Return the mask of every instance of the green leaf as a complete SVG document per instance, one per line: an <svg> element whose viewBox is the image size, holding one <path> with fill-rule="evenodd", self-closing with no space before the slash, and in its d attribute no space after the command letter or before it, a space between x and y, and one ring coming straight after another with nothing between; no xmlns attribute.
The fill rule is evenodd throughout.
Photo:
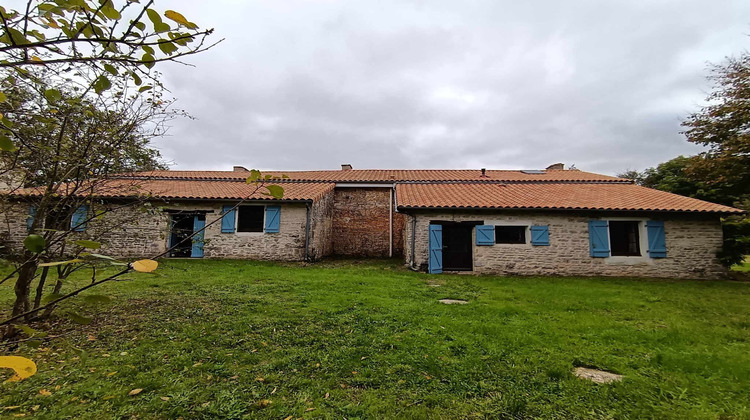
<svg viewBox="0 0 750 420"><path fill-rule="evenodd" d="M77 240L76 242L75 240L75 245L85 248L93 249L97 249L101 248L101 243L99 242L88 240Z"/></svg>
<svg viewBox="0 0 750 420"><path fill-rule="evenodd" d="M270 195L277 199L279 199L283 198L284 193L284 189L281 187L277 185L269 185L265 187L269 190Z"/></svg>
<svg viewBox="0 0 750 420"><path fill-rule="evenodd" d="M118 75L118 71L113 65L106 63L105 63L103 67L109 73L116 76Z"/></svg>
<svg viewBox="0 0 750 420"><path fill-rule="evenodd" d="M0 149L4 151L13 152L17 150L17 148L11 139L6 136L2 134L0 134Z"/></svg>
<svg viewBox="0 0 750 420"><path fill-rule="evenodd" d="M260 179L261 175L261 171L254 169L253 168L250 172L250 176L246 179L246 183L251 183L256 182Z"/></svg>
<svg viewBox="0 0 750 420"><path fill-rule="evenodd" d="M31 337L35 335L37 331L30 327L25 325L19 325L18 328L22 331L29 337Z"/></svg>
<svg viewBox="0 0 750 420"><path fill-rule="evenodd" d="M147 85L142 87L137 91L141 93L149 90L153 88L151 87L153 86Z"/></svg>
<svg viewBox="0 0 750 420"><path fill-rule="evenodd" d="M120 13L113 7L112 6L112 2L108 1L106 5L102 7L101 12L108 18L114 20L119 20L121 17Z"/></svg>
<svg viewBox="0 0 750 420"><path fill-rule="evenodd" d="M143 51L149 54L153 55L155 52L155 51L151 46L147 45L143 45L142 47Z"/></svg>
<svg viewBox="0 0 750 420"><path fill-rule="evenodd" d="M134 26L140 30L143 31L147 28L146 27L145 23L139 21L134 23Z"/></svg>
<svg viewBox="0 0 750 420"><path fill-rule="evenodd" d="M105 76L104 75L100 75L93 83L93 87L97 94L100 94L111 87L111 83L109 79Z"/></svg>
<svg viewBox="0 0 750 420"><path fill-rule="evenodd" d="M72 264L82 262L84 262L84 260L78 259L74 259L72 260L60 261L44 263L37 265L40 267L48 267L64 265Z"/></svg>
<svg viewBox="0 0 750 420"><path fill-rule="evenodd" d="M91 303L107 303L111 302L112 299L108 296L104 295L85 295L87 296L83 296L83 298L86 302Z"/></svg>
<svg viewBox="0 0 750 420"><path fill-rule="evenodd" d="M0 102L6 102L7 98L6 94L0 91Z"/></svg>
<svg viewBox="0 0 750 420"><path fill-rule="evenodd" d="M43 340L34 338L36 339L31 339L24 342L24 344L28 346L33 348L37 348L41 346L43 344Z"/></svg>
<svg viewBox="0 0 750 420"><path fill-rule="evenodd" d="M62 99L62 95L60 91L56 89L47 89L49 90L45 90L44 95L49 102L53 103L58 101Z"/></svg>
<svg viewBox="0 0 750 420"><path fill-rule="evenodd" d="M141 60L143 63L147 68L151 68L153 67L155 63L155 59L153 55L147 53L143 55Z"/></svg>
<svg viewBox="0 0 750 420"><path fill-rule="evenodd" d="M52 294L47 295L42 299L42 303L47 304L56 300L64 296L63 294L54 293L50 293Z"/></svg>
<svg viewBox="0 0 750 420"><path fill-rule="evenodd" d="M46 245L45 239L41 235L33 234L28 236L24 239L23 243L26 249L34 253L39 253L43 251Z"/></svg>
<svg viewBox="0 0 750 420"><path fill-rule="evenodd" d="M142 84L142 80L141 79L135 72L131 71L130 73L133 79L134 83L138 86Z"/></svg>
<svg viewBox="0 0 750 420"><path fill-rule="evenodd" d="M163 39L159 39L159 43L158 45L161 51L166 54L171 56L174 52L178 51L178 47L173 44L173 43L168 41L168 40Z"/></svg>
<svg viewBox="0 0 750 420"><path fill-rule="evenodd" d="M161 17L158 12L150 8L146 10L146 12L148 17L151 21L153 23L154 27L155 27L163 22L162 21Z"/></svg>
<svg viewBox="0 0 750 420"><path fill-rule="evenodd" d="M82 325L88 325L92 322L92 318L89 318L76 313L70 310L67 314L70 319L75 323Z"/></svg>

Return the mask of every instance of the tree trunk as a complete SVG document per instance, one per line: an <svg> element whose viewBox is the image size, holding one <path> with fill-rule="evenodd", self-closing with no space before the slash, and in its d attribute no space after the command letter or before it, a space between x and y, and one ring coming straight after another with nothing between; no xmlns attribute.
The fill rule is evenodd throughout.
<svg viewBox="0 0 750 420"><path fill-rule="evenodd" d="M42 271L37 289L33 308L36 309L40 307L43 294L43 291L46 280L48 274L49 268L45 266Z"/></svg>
<svg viewBox="0 0 750 420"><path fill-rule="evenodd" d="M53 291L53 294L59 294L62 288L63 284L63 278L58 278ZM43 314L42 314L40 318L43 319L47 319L55 308L55 305L51 305L45 309Z"/></svg>
<svg viewBox="0 0 750 420"><path fill-rule="evenodd" d="M15 284L15 292L16 298L13 309L12 316L15 316L26 312L30 310L30 296L31 286L37 267L37 263L36 259L32 259L24 264L19 271L19 276Z"/></svg>

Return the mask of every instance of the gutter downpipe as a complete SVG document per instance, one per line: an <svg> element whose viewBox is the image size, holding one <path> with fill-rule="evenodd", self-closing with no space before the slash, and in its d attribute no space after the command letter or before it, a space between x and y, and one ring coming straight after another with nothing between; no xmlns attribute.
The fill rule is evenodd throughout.
<svg viewBox="0 0 750 420"><path fill-rule="evenodd" d="M307 202L306 207L306 222L305 237L305 241L304 258L305 262L310 262L309 247L310 230L311 214L310 216L311 210L311 204Z"/></svg>
<svg viewBox="0 0 750 420"><path fill-rule="evenodd" d="M415 242L417 219L415 214L412 214L412 225L411 234L412 232L411 239L411 256L410 269L416 272L419 271L415 266Z"/></svg>
<svg viewBox="0 0 750 420"><path fill-rule="evenodd" d="M390 190L389 209L389 257L392 258L393 256L393 211L394 191L393 186Z"/></svg>

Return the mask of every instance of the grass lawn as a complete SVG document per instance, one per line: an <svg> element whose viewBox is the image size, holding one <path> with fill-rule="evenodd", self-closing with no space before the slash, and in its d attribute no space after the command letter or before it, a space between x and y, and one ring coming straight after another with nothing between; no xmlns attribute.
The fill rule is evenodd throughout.
<svg viewBox="0 0 750 420"><path fill-rule="evenodd" d="M421 274L405 270L395 261L332 261L309 266L239 261L201 261L175 260L164 263L156 275L134 274L131 281L108 284L98 290L115 298L111 303L86 304L82 301L66 305L96 318L90 326L70 324L61 311L50 332L58 336L38 348L1 346L0 353L24 355L37 362L40 373L22 382L0 384L0 416L24 415L42 418L348 418L714 418L750 418L750 283L586 278L532 278ZM595 367L625 375L623 382L603 385L576 378L570 373L575 366ZM7 309L12 288L0 286L0 304ZM443 305L436 302L442 298L466 299L468 305ZM127 394L138 387L144 391L131 397ZM72 281L83 285L87 280L82 276ZM0 381L11 375L3 369Z"/></svg>

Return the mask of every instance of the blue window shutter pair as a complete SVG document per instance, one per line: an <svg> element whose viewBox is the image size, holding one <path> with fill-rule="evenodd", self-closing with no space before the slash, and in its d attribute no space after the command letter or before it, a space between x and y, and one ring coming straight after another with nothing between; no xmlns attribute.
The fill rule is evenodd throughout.
<svg viewBox="0 0 750 420"><path fill-rule="evenodd" d="M85 231L86 227L86 222L88 218L89 205L82 205L76 209L71 218L71 230L77 232L81 232Z"/></svg>
<svg viewBox="0 0 750 420"><path fill-rule="evenodd" d="M549 237L549 227L545 225L543 226L531 226L530 230L531 232L531 244L535 246L550 246Z"/></svg>
<svg viewBox="0 0 750 420"><path fill-rule="evenodd" d="M597 258L605 258L610 256L608 224L607 220L590 220L589 222L590 256Z"/></svg>
<svg viewBox="0 0 750 420"><path fill-rule="evenodd" d="M224 205L222 209L222 213L223 217L221 224L221 233L234 233L236 228L235 229L236 219L236 209L234 209L235 205Z"/></svg>
<svg viewBox="0 0 750 420"><path fill-rule="evenodd" d="M495 227L492 225L476 225L476 245L481 246L489 246L494 245L495 241Z"/></svg>
<svg viewBox="0 0 750 420"><path fill-rule="evenodd" d="M666 258L666 247L664 227L664 221L649 221L646 223L648 239L648 253L651 258Z"/></svg>
<svg viewBox="0 0 750 420"><path fill-rule="evenodd" d="M29 209L29 214L27 218L27 232L31 232L35 216L36 216L36 210L37 210L36 206L32 205Z"/></svg>
<svg viewBox="0 0 750 420"><path fill-rule="evenodd" d="M275 206L266 206L265 211L265 233L278 233L280 229L280 213L281 207L277 205Z"/></svg>
<svg viewBox="0 0 750 420"><path fill-rule="evenodd" d="M429 239L428 244L429 248L428 269L429 273L434 274L442 273L443 265L443 259L442 250L443 244L442 229L442 225L430 224L429 227Z"/></svg>

